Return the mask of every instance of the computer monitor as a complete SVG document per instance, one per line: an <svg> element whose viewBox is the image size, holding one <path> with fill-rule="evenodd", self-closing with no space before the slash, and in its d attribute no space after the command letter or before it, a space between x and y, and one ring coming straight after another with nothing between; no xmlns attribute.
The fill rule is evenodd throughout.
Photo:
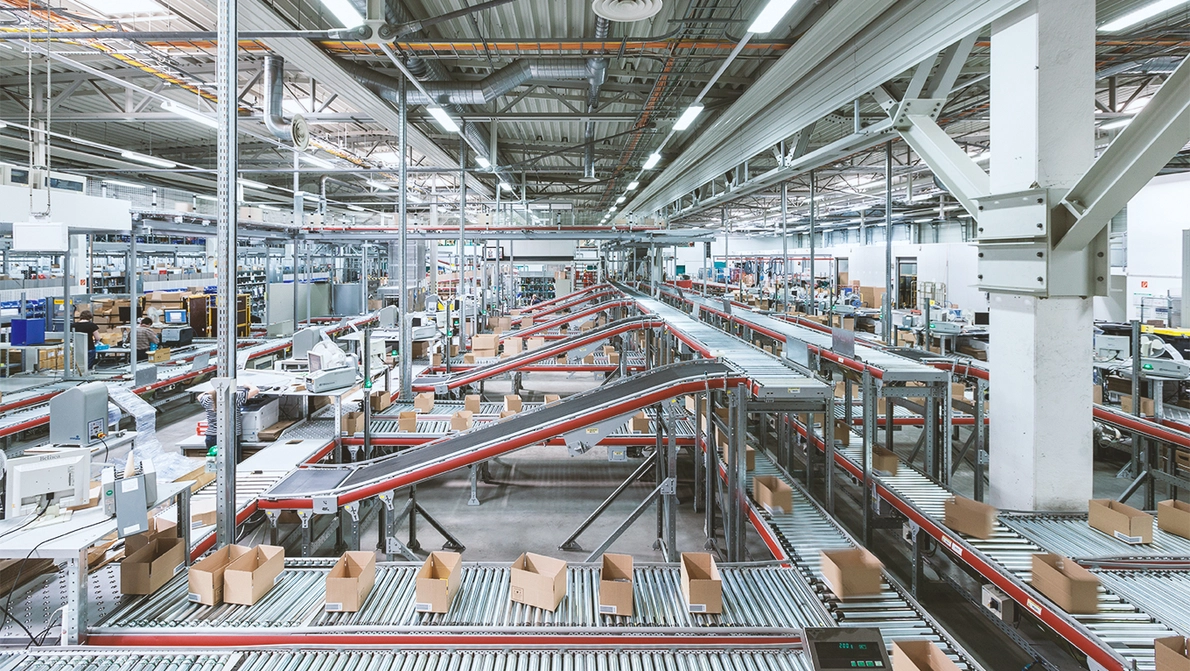
<svg viewBox="0 0 1190 671"><path fill-rule="evenodd" d="M981 325L983 326L990 325L990 312L980 312L978 311L974 313L974 325Z"/></svg>
<svg viewBox="0 0 1190 671"><path fill-rule="evenodd" d="M6 483L5 517L9 519L35 513L43 502L58 504L60 508L89 502L91 453L89 448L80 448L16 458L8 460L5 467Z"/></svg>
<svg viewBox="0 0 1190 671"><path fill-rule="evenodd" d="M307 353L308 363L308 371L312 373L322 369L322 356L313 352Z"/></svg>
<svg viewBox="0 0 1190 671"><path fill-rule="evenodd" d="M164 314L164 323L168 325L186 325L188 322L188 313L184 310L166 310Z"/></svg>

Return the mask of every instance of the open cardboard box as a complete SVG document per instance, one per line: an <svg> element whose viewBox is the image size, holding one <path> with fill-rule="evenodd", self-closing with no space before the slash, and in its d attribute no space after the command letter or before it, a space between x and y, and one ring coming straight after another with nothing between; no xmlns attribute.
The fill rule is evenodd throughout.
<svg viewBox="0 0 1190 671"><path fill-rule="evenodd" d="M224 576L226 568L232 561L249 552L250 548L237 545L230 545L219 549L191 566L188 572L188 601L210 606L214 606L223 603L224 585Z"/></svg>
<svg viewBox="0 0 1190 671"><path fill-rule="evenodd" d="M944 504L944 525L954 531L980 539L986 539L991 537L998 512L993 506L960 496L955 496L947 499Z"/></svg>
<svg viewBox="0 0 1190 671"><path fill-rule="evenodd" d="M401 433L417 433L417 411L403 411L399 413L398 422L398 428Z"/></svg>
<svg viewBox="0 0 1190 671"><path fill-rule="evenodd" d="M463 410L452 413L451 420L451 430L464 431L473 427L473 412L469 410Z"/></svg>
<svg viewBox="0 0 1190 671"><path fill-rule="evenodd" d="M545 394L543 398L544 405L549 405L553 403L559 402L561 399L560 395L554 394Z"/></svg>
<svg viewBox="0 0 1190 671"><path fill-rule="evenodd" d="M1190 655L1187 650L1188 639L1178 636L1154 639L1156 671L1190 671Z"/></svg>
<svg viewBox="0 0 1190 671"><path fill-rule="evenodd" d="M1071 560L1056 554L1032 554L1032 574L1031 583L1034 588L1068 613L1073 614L1093 614L1098 612L1098 594L1099 578Z"/></svg>
<svg viewBox="0 0 1190 671"><path fill-rule="evenodd" d="M524 553L511 565L510 588L510 600L551 611L555 610L566 595L567 563L562 560L532 553Z"/></svg>
<svg viewBox="0 0 1190 671"><path fill-rule="evenodd" d="M722 581L714 557L708 553L682 553L680 560L681 589L689 612L696 613L718 614L722 612Z"/></svg>
<svg viewBox="0 0 1190 671"><path fill-rule="evenodd" d="M258 545L229 563L224 570L224 602L246 605L252 605L265 595L277 583L284 568L284 548L278 546Z"/></svg>
<svg viewBox="0 0 1190 671"><path fill-rule="evenodd" d="M375 582L376 568L375 553L370 551L350 551L343 554L326 577L325 596L325 612L358 612Z"/></svg>
<svg viewBox="0 0 1190 671"><path fill-rule="evenodd" d="M1190 504L1175 500L1169 500L1158 503L1158 515L1157 520L1159 529L1167 533L1190 539Z"/></svg>
<svg viewBox="0 0 1190 671"><path fill-rule="evenodd" d="M354 435L364 430L364 413L361 411L354 411L345 414L342 421L343 427L343 432L349 435Z"/></svg>
<svg viewBox="0 0 1190 671"><path fill-rule="evenodd" d="M436 551L431 553L416 575L415 594L415 608L416 612L445 613L449 611L452 601L458 592L461 580L461 554L452 552Z"/></svg>
<svg viewBox="0 0 1190 671"><path fill-rule="evenodd" d="M435 398L433 392L424 392L416 395L414 401L414 407L417 412L427 414L432 412L435 404Z"/></svg>
<svg viewBox="0 0 1190 671"><path fill-rule="evenodd" d="M474 414L479 414L481 411L481 402L482 400L480 395L467 395L465 398L465 404L464 409Z"/></svg>
<svg viewBox="0 0 1190 671"><path fill-rule="evenodd" d="M602 556L599 589L598 613L602 614L622 616L631 616L633 612L634 597L633 584L634 575L633 566L633 557L630 555L606 553Z"/></svg>
<svg viewBox="0 0 1190 671"><path fill-rule="evenodd" d="M386 390L374 390L369 396L372 413L376 413L384 410L392 405L392 395Z"/></svg>
<svg viewBox="0 0 1190 671"><path fill-rule="evenodd" d="M895 453L885 448L878 446L873 446L872 451L872 466L874 471L891 476L896 475L899 464L899 460Z"/></svg>
<svg viewBox="0 0 1190 671"><path fill-rule="evenodd" d="M645 411L641 411L632 417L631 422L631 429L633 432L644 433L649 433L651 428L650 421Z"/></svg>
<svg viewBox="0 0 1190 671"><path fill-rule="evenodd" d="M504 395L504 409L513 412L520 412L523 408L522 400L519 395Z"/></svg>
<svg viewBox="0 0 1190 671"><path fill-rule="evenodd" d="M868 550L860 548L837 550L824 550L820 552L822 577L836 597L843 600L854 597L879 594L882 590L882 563Z"/></svg>
<svg viewBox="0 0 1190 671"><path fill-rule="evenodd" d="M122 594L133 595L142 595L153 594L184 567L186 549L179 537L166 534L158 534L131 554L125 556L120 565L120 585Z"/></svg>
<svg viewBox="0 0 1190 671"><path fill-rule="evenodd" d="M754 476L752 480L753 495L757 502L770 513L779 512L785 514L792 512L792 488L779 477L768 475Z"/></svg>
<svg viewBox="0 0 1190 671"><path fill-rule="evenodd" d="M1091 499L1088 504L1088 523L1091 527L1111 536L1127 544L1147 544L1152 543L1153 517L1145 512L1116 501L1108 499Z"/></svg>
<svg viewBox="0 0 1190 671"><path fill-rule="evenodd" d="M932 642L928 640L911 640L894 641L893 645L892 664L893 671L958 671L957 665L947 657L945 653Z"/></svg>

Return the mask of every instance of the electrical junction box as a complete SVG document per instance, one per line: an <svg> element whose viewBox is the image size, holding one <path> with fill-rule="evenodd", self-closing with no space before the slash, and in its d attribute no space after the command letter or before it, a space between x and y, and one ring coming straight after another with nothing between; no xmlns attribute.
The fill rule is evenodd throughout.
<svg viewBox="0 0 1190 671"><path fill-rule="evenodd" d="M1002 621L1010 623L1014 621L1015 617L1015 603L1001 590L993 585L988 584L982 586L981 593L981 604Z"/></svg>
<svg viewBox="0 0 1190 671"><path fill-rule="evenodd" d="M73 445L88 447L103 440L107 434L108 402L107 385L102 382L92 382L63 391L50 399L50 441L58 445Z"/></svg>

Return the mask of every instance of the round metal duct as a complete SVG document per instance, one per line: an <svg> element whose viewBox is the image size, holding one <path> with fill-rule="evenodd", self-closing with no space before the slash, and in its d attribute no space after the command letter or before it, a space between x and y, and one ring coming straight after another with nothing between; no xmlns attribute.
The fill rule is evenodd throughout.
<svg viewBox="0 0 1190 671"><path fill-rule="evenodd" d="M649 18L657 14L662 8L663 4L662 0L593 0L592 9L597 16L616 22L634 22Z"/></svg>

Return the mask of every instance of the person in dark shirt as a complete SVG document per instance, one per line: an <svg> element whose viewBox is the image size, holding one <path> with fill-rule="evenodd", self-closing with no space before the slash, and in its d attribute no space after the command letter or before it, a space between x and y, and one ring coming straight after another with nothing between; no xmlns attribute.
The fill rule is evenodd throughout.
<svg viewBox="0 0 1190 671"><path fill-rule="evenodd" d="M99 326L93 322L93 314L88 310L84 310L79 315L77 320L71 325L74 331L80 333L86 333L88 336L88 369L94 369L96 361L96 333L99 329Z"/></svg>
<svg viewBox="0 0 1190 671"><path fill-rule="evenodd" d="M151 345L160 344L160 337L151 327L153 323L152 319L145 317L140 320L141 327L137 331L137 336L135 345L137 353L137 360L141 362L147 361Z"/></svg>

